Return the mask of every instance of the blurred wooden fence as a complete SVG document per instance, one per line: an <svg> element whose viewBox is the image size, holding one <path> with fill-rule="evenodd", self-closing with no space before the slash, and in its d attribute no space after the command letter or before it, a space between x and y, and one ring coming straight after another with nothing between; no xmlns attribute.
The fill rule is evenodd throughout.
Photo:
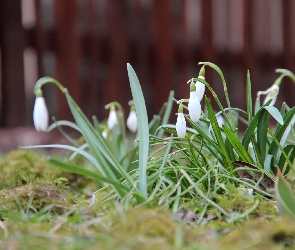
<svg viewBox="0 0 295 250"><path fill-rule="evenodd" d="M31 117L34 100L32 92L35 81L40 77L47 75L57 78L70 92L76 101L89 117L94 114L103 119L107 114L103 106L112 101L120 101L127 110L127 103L131 98L126 67L128 61L136 71L141 82L150 116L158 111L172 89L176 90L176 98L187 98L189 94L187 80L198 75L200 61L209 61L218 65L223 71L228 84L229 93L233 106L244 107L246 70L250 69L253 86L253 96L260 90L268 88L276 78L275 68L287 68L295 72L294 48L295 40L295 1L290 0L134 0L9 0L0 0L1 87L0 126L16 126L32 124ZM64 97L54 86L45 86L44 90L50 113L60 119L72 119ZM283 100L293 106L295 89L287 79L282 86L279 101ZM207 69L206 78L224 102L223 88L219 76L211 70Z"/></svg>

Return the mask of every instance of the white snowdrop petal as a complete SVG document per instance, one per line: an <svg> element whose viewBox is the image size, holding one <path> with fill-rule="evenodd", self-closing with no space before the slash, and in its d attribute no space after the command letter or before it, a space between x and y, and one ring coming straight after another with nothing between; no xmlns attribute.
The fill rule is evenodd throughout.
<svg viewBox="0 0 295 250"><path fill-rule="evenodd" d="M218 115L217 118L217 122L220 128L221 126L222 128L222 126L225 122L225 121L222 115Z"/></svg>
<svg viewBox="0 0 295 250"><path fill-rule="evenodd" d="M269 105L269 106L273 106L275 103L277 99L277 97L279 93L279 86L275 85L273 85L265 91L258 91L257 95L259 98L261 94L266 94L266 96L263 102L263 106L265 104L272 98L272 100Z"/></svg>
<svg viewBox="0 0 295 250"><path fill-rule="evenodd" d="M196 87L196 92L199 99L200 102L203 98L205 91L205 85L199 81L197 81L195 85ZM201 76L200 76L197 78L205 79L205 77Z"/></svg>
<svg viewBox="0 0 295 250"><path fill-rule="evenodd" d="M116 111L115 110L111 110L109 116L107 123L110 130L114 128L114 126L118 123Z"/></svg>
<svg viewBox="0 0 295 250"><path fill-rule="evenodd" d="M105 129L102 133L103 138L106 139L107 139L107 131Z"/></svg>
<svg viewBox="0 0 295 250"><path fill-rule="evenodd" d="M186 133L186 121L183 113L178 113L178 115L176 125L176 129L178 137L183 138L185 137Z"/></svg>
<svg viewBox="0 0 295 250"><path fill-rule="evenodd" d="M192 92L190 92L190 97L188 105L189 115L192 121L194 122L198 122L201 116L201 106L200 101L197 95L198 95L196 91Z"/></svg>
<svg viewBox="0 0 295 250"><path fill-rule="evenodd" d="M36 97L33 113L33 119L34 125L37 131L46 131L48 127L48 119L49 121L48 115L49 117L44 97Z"/></svg>
<svg viewBox="0 0 295 250"><path fill-rule="evenodd" d="M138 124L137 123L137 117L136 112L132 110L131 112L130 110L130 113L127 119L127 126L130 131L134 133L137 131Z"/></svg>

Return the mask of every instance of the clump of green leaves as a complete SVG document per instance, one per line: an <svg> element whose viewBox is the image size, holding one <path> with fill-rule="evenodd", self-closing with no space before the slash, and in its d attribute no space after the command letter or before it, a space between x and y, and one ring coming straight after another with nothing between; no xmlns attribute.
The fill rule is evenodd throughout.
<svg viewBox="0 0 295 250"><path fill-rule="evenodd" d="M168 120L172 106L173 94L170 95L163 112L163 120L156 116L149 125L147 118L147 113L144 98L139 81L133 68L128 64L127 68L134 105L137 114L138 124L138 135L132 147L127 142L124 129L114 130L109 138L104 138L102 126L95 117L93 122L89 121L64 87L54 79L49 77L41 78L36 84L35 93L42 94L41 86L49 82L56 84L65 95L76 123L63 121L55 122L54 128L60 125L70 126L80 132L86 142L82 145L47 145L42 147L54 147L67 149L84 157L91 163L91 167L87 169L69 162L53 158L49 161L65 170L84 175L94 179L99 182L109 184L96 191L107 193L105 200L115 199L121 201L124 206L139 204L156 204L160 206L172 207L174 212L186 207L195 207L201 214L205 214L208 209L214 209L228 218L233 222L235 219L230 212L221 207L216 198L219 194L223 194L229 185L251 189L256 193L273 198L272 193L268 189L273 186L276 169L280 169L284 175L294 171L292 164L295 157L294 139L290 139L290 135L294 121L295 108L288 109L285 103L280 110L271 106L278 91L278 87L274 88L277 92L269 94L269 99L261 106L259 97L253 110L250 75L247 73L247 110L245 111L231 106L226 83L222 72L219 67L211 63L204 62L201 72L205 74L204 66L211 68L219 74L223 85L226 102L225 108L209 84L202 77L190 79L192 90L194 90L194 82L201 82L207 86L219 108L216 113L209 98L205 97L205 109L199 122L193 122L189 117L185 117L191 126L187 131L185 138L178 138L174 125L168 125ZM280 75L274 85L279 86L286 75L295 81L295 76L290 71L279 69ZM270 116L276 120L276 126L273 131L270 125ZM224 119L224 124L220 125L217 119L221 114ZM246 131L240 128L241 121L247 125ZM253 209L258 207L260 202L257 197ZM95 194L91 204L95 204ZM165 136L164 131L168 132L170 136Z"/></svg>

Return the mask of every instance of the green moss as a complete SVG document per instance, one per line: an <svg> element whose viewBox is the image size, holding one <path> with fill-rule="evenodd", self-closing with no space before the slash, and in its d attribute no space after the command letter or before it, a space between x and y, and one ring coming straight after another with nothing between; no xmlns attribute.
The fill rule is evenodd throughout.
<svg viewBox="0 0 295 250"><path fill-rule="evenodd" d="M55 167L51 164L47 162L44 156L35 153L29 150L17 150L11 152L0 160L0 169L1 173L0 180L1 185L0 189L7 188L15 188L29 183L33 183L37 181L45 181L52 180L61 176L62 176L63 172L59 169Z"/></svg>
<svg viewBox="0 0 295 250"><path fill-rule="evenodd" d="M96 188L95 182L92 179L79 175L67 172L65 172L59 168L47 161L44 155L38 154L29 150L16 150L8 154L0 160L0 190L6 188L15 188L20 187L27 184L31 184L43 182L44 183L52 183L56 179L63 177L67 178L69 182L69 186L71 187L73 191L81 192L81 189L88 187L88 186Z"/></svg>
<svg viewBox="0 0 295 250"><path fill-rule="evenodd" d="M219 195L217 198L218 204L227 211L230 212L244 213L248 211L250 208L254 206L255 202L254 198L253 196L241 195L241 194L237 189L237 191L229 194ZM278 215L278 213L275 207L275 203L270 201L262 200L259 205L257 209L252 213L250 215L251 219L253 217L258 217L269 216Z"/></svg>
<svg viewBox="0 0 295 250"><path fill-rule="evenodd" d="M1 199L0 204L0 211L9 212L15 212L28 209L32 209L38 211L47 206L52 205L53 207L51 211L59 213L63 211L66 206L68 198L70 194L69 188L64 184L62 184L50 183L52 184L44 183L33 184L29 184L18 187L14 189L4 189L0 191L0 195Z"/></svg>

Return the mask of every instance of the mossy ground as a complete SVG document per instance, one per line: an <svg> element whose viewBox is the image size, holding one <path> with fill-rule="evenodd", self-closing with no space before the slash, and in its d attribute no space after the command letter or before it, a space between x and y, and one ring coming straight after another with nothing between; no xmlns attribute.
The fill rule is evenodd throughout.
<svg viewBox="0 0 295 250"><path fill-rule="evenodd" d="M278 217L273 201L262 200L256 210L235 224L228 223L220 214L212 212L212 218L205 217L201 223L197 221L190 223L181 220L168 209L154 206L148 207L140 206L123 209L122 204L110 201L106 203L102 202L103 194L98 194L96 205L89 207L89 198L83 194L83 190L92 188L96 185L92 180L66 173L48 163L44 157L30 151L19 151L12 152L0 160L1 181L0 194L0 249L142 249L274 249L295 248L295 224L287 218ZM254 205L255 201L250 199L238 192L234 192L229 194L216 197L217 203L228 212L244 213Z"/></svg>

